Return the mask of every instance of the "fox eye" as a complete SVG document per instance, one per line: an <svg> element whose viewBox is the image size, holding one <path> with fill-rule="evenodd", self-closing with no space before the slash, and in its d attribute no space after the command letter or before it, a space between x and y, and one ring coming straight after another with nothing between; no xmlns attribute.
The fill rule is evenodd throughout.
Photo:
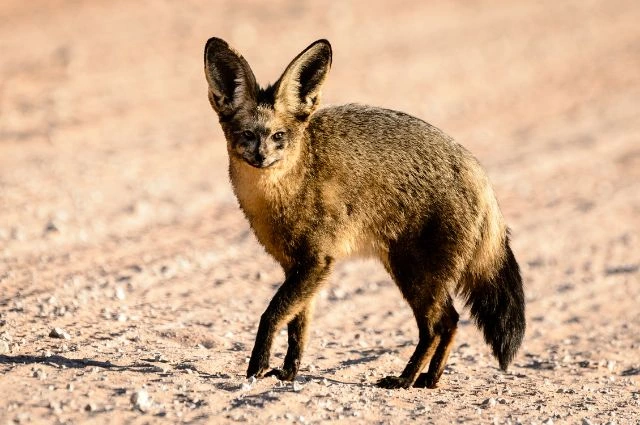
<svg viewBox="0 0 640 425"><path fill-rule="evenodd" d="M284 132L283 131L279 131L275 133L274 132L273 136L272 136L274 140L278 141L282 140L284 136Z"/></svg>
<svg viewBox="0 0 640 425"><path fill-rule="evenodd" d="M249 130L246 130L242 132L243 137L244 137L248 140L252 140L256 137L255 136L253 132Z"/></svg>

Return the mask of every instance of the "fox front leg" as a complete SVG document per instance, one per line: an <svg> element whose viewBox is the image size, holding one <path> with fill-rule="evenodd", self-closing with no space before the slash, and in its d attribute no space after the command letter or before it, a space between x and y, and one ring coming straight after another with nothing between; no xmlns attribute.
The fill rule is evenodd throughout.
<svg viewBox="0 0 640 425"><path fill-rule="evenodd" d="M274 335L282 325L305 310L329 272L333 261L331 257L317 257L293 267L287 275L284 283L278 290L265 311L261 317L254 346L247 371L247 377L262 377L269 368L269 361ZM285 361L285 370L290 373L282 374L283 378L293 379L298 367L304 339L292 343L292 337L298 339L300 335L304 335L308 322L306 318L301 321L292 320L290 329L290 344ZM303 332L298 332L297 327ZM274 371L273 375L279 376Z"/></svg>
<svg viewBox="0 0 640 425"><path fill-rule="evenodd" d="M311 317L311 306L312 301L288 323L288 347L282 368L275 368L268 372L265 376L274 376L280 380L287 381L293 381L299 369L302 355L308 338L309 325Z"/></svg>

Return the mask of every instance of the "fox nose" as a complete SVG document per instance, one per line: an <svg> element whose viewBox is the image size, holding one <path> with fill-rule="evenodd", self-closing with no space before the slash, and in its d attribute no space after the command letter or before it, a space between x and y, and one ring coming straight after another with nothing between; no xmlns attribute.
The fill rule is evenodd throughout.
<svg viewBox="0 0 640 425"><path fill-rule="evenodd" d="M257 147L254 157L256 162L259 164L263 164L265 160L268 156L268 153L266 144L261 141L261 142Z"/></svg>
<svg viewBox="0 0 640 425"><path fill-rule="evenodd" d="M256 154L257 158L258 156L261 157L263 159L267 157L268 155L268 149L266 143L265 144L262 140L261 142L258 146Z"/></svg>

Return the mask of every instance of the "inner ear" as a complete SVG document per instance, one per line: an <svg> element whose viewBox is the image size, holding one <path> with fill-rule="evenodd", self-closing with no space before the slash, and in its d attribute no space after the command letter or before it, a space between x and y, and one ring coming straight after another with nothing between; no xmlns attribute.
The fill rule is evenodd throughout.
<svg viewBox="0 0 640 425"><path fill-rule="evenodd" d="M219 115L224 116L232 114L243 105L255 102L257 87L254 74L245 59L223 40L216 37L209 39L205 47L205 73L209 86L209 97L213 107Z"/></svg>
<svg viewBox="0 0 640 425"><path fill-rule="evenodd" d="M313 94L314 90L319 90L328 70L329 65L327 62L325 57L315 57L310 62L303 64L302 68L301 68L299 77L300 91L300 101L304 102L308 96L313 97L315 102L315 96Z"/></svg>
<svg viewBox="0 0 640 425"><path fill-rule="evenodd" d="M225 104L233 100L234 94L238 85L236 78L239 73L237 68L235 68L224 62L219 62L213 67L209 67L210 93L212 99L215 103L214 107L220 108L224 108Z"/></svg>
<svg viewBox="0 0 640 425"><path fill-rule="evenodd" d="M318 40L302 52L290 63L277 83L276 98L276 108L284 110L302 119L308 117L315 109L319 103L321 88L331 66L331 46L327 40Z"/></svg>

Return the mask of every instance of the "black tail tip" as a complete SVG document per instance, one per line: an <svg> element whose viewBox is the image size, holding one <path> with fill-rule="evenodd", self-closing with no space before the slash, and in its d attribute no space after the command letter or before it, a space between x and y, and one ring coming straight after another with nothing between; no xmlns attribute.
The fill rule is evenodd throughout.
<svg viewBox="0 0 640 425"><path fill-rule="evenodd" d="M507 372L509 366L512 360L512 358L508 360L504 359L502 359L498 357L500 368L503 372ZM514 354L515 356L515 353Z"/></svg>
<svg viewBox="0 0 640 425"><path fill-rule="evenodd" d="M471 313L479 327L483 332L485 341L491 346L493 354L498 360L501 370L506 371L516 354L523 341L526 327L524 291L518 264L509 245L507 238L504 247L504 258L498 271L493 278L483 282L477 282L473 291L471 292L467 303L470 307Z"/></svg>

